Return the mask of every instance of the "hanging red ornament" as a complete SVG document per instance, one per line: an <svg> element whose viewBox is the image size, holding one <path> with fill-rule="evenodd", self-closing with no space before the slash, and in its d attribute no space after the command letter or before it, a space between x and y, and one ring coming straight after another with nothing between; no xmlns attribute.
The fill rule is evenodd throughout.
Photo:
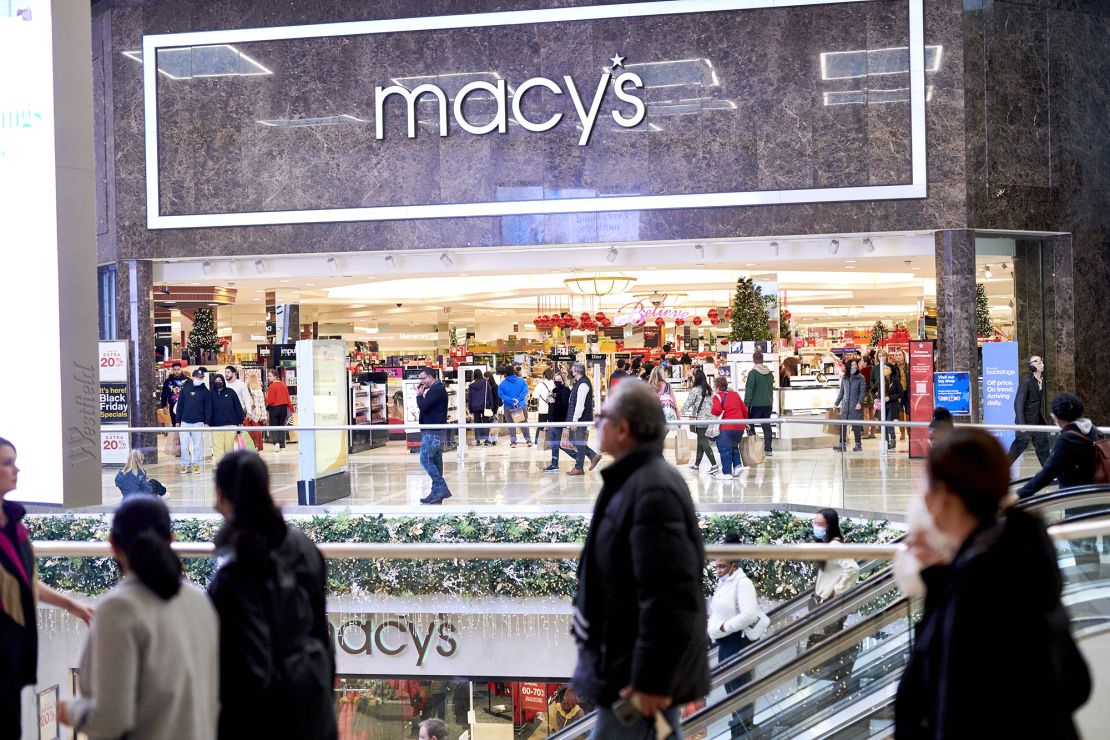
<svg viewBox="0 0 1110 740"><path fill-rule="evenodd" d="M719 313L717 309L711 308L707 313L708 318L712 321L716 321L719 317Z"/></svg>
<svg viewBox="0 0 1110 740"><path fill-rule="evenodd" d="M565 327L571 330L578 328L578 321L572 317L563 322Z"/></svg>
<svg viewBox="0 0 1110 740"><path fill-rule="evenodd" d="M680 327L684 325L684 319L680 318L676 318L674 322L676 327Z"/></svg>
<svg viewBox="0 0 1110 740"><path fill-rule="evenodd" d="M695 326L699 326L703 323L703 319L699 316L695 316L694 318L693 316L692 322Z"/></svg>
<svg viewBox="0 0 1110 740"><path fill-rule="evenodd" d="M603 321L606 317L604 313L599 311L595 315L595 320L599 322Z"/></svg>
<svg viewBox="0 0 1110 740"><path fill-rule="evenodd" d="M720 321L716 318L711 318L711 323L714 327L715 326L719 325Z"/></svg>
<svg viewBox="0 0 1110 740"><path fill-rule="evenodd" d="M602 320L601 324L604 328L608 328L611 327L612 323L610 319L606 317Z"/></svg>
<svg viewBox="0 0 1110 740"><path fill-rule="evenodd" d="M731 321L732 315L732 310L731 308L726 310L726 315L725 313L726 320L727 320Z"/></svg>
<svg viewBox="0 0 1110 740"><path fill-rule="evenodd" d="M656 318L655 321L656 326L661 327L665 326L665 320L662 318Z"/></svg>

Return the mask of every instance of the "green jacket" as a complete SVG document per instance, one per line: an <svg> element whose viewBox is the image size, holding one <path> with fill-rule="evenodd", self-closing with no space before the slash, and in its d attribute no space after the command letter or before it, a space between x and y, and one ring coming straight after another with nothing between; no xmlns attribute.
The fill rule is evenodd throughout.
<svg viewBox="0 0 1110 740"><path fill-rule="evenodd" d="M750 408L754 406L772 406L774 380L773 373L765 366L761 366L765 372L761 372L758 367L750 371L747 376L744 398L745 405Z"/></svg>

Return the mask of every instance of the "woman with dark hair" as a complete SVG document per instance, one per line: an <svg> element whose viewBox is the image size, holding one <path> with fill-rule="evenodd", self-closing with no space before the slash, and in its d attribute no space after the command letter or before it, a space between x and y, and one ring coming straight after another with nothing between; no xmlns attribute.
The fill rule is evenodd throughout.
<svg viewBox="0 0 1110 740"><path fill-rule="evenodd" d="M497 413L502 404L497 390L498 384L492 371L486 371L485 378L489 390L491 402L491 408L493 411L493 422L497 421ZM487 445L492 446L497 446L498 429L489 429L487 436Z"/></svg>
<svg viewBox="0 0 1110 740"><path fill-rule="evenodd" d="M216 508L227 519L215 539L218 566L208 591L220 617L220 696L219 737L223 739L251 737L285 737L306 740L336 738L338 732L333 708L334 656L326 615L326 566L317 548L299 529L288 527L270 494L268 468L256 453L237 449L220 460L215 473Z"/></svg>
<svg viewBox="0 0 1110 740"><path fill-rule="evenodd" d="M701 367L696 367L691 377L691 387L682 411L683 416L697 420L708 420L713 418L713 393L704 371ZM697 449L695 461L689 466L691 470L699 471L703 456L708 458L711 464L710 474L719 473L719 467L713 450L714 446L714 439L708 436L709 424L700 424L693 426L697 440Z"/></svg>
<svg viewBox="0 0 1110 740"><path fill-rule="evenodd" d="M148 496L127 498L115 511L109 537L112 554L123 574L121 582L98 603L97 618L92 624L78 670L81 698L59 705L59 719L91 737L180 740L211 740L215 738L218 707L218 624L215 610L200 591L182 584L182 563L170 547L173 537L168 510L161 500Z"/></svg>
<svg viewBox="0 0 1110 740"><path fill-rule="evenodd" d="M3 598L0 602L0 738L19 738L21 734L21 692L23 687L36 683L38 634L36 600L61 608L88 623L94 611L41 583L38 579L30 534L22 521L27 511L21 504L5 500L6 495L17 489L19 469L16 464L16 449L11 442L0 437L0 583L4 584Z"/></svg>
<svg viewBox="0 0 1110 740"><path fill-rule="evenodd" d="M844 375L841 381L839 392L834 404L839 410L841 420L863 420L864 397L868 388L859 370L859 359L852 358L846 362ZM848 425L842 425L839 429L839 444L832 449L843 453L847 448L847 441ZM855 443L852 451L862 451L861 439L862 430L859 425L851 425Z"/></svg>
<svg viewBox="0 0 1110 740"><path fill-rule="evenodd" d="M926 586L925 614L917 629L911 656L899 685L895 707L896 737L903 740L947 737L1015 737L1067 739L1079 738L1071 715L1087 700L1091 687L1088 669L1070 634L1068 615L1061 602L1062 581L1053 544L1040 518L1019 509L1000 510L1009 484L1009 459L995 437L983 430L959 428L934 444L928 455L925 501L930 527L909 534L908 551L922 568L920 575ZM1036 707L1028 712L1014 709L1015 697L1035 700Z"/></svg>
<svg viewBox="0 0 1110 740"><path fill-rule="evenodd" d="M824 602L847 591L854 585L859 573L859 567L855 560L844 558L824 561L819 568L814 589L814 596L818 602ZM843 543L843 538L839 522L839 515L835 510L826 508L819 511L814 517L813 528L815 541L822 543Z"/></svg>

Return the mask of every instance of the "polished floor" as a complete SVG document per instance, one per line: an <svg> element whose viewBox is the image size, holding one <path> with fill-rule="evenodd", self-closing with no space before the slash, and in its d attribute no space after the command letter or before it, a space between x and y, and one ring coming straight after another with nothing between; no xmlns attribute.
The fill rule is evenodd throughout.
<svg viewBox="0 0 1110 740"><path fill-rule="evenodd" d="M468 447L461 462L456 450L444 453L445 477L453 495L443 506L421 506L419 499L429 493L429 480L416 455L407 452L402 441L350 456L351 495L324 508L377 513L409 513L464 509L487 513L589 512L601 485L600 471L610 460L603 461L595 471L580 477L567 476L572 464L569 457L561 456L559 473L543 472L550 461L550 452L520 443L514 450L504 438L494 447ZM698 510L710 512L765 510L771 506L788 506L803 510L828 506L857 513L876 513L900 518L912 493L920 490L924 476L924 461L908 459L906 442L899 439L897 451L882 452L878 439L864 440L864 451L839 453L830 449L834 438L829 437L829 447L805 450L779 450L762 465L743 471L739 477L722 481L709 474L706 461L699 472L680 466ZM149 467L149 474L168 486L167 502L178 512L211 512L215 489L210 461L196 474L178 474L177 459L162 455L159 463ZM292 444L282 451L268 444L261 453L270 466L275 498L290 510L297 510L298 445ZM104 506L92 510L109 510L121 497L113 482L117 468L103 468ZM1031 448L1014 468L1014 477L1031 475L1040 468Z"/></svg>

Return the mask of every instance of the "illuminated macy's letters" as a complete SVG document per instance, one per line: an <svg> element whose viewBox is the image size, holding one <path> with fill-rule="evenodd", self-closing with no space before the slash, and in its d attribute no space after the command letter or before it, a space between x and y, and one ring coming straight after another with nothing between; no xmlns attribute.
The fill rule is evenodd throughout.
<svg viewBox="0 0 1110 740"><path fill-rule="evenodd" d="M528 131L539 132L550 130L559 124L565 114L557 113L542 121L529 120L522 109L525 96L535 88L543 88L555 95L568 94L572 101L582 129L578 144L582 147L588 143L610 87L620 104L631 106L631 115L615 107L609 113L616 124L625 128L635 127L644 120L646 113L645 101L634 91L643 89L644 83L637 73L625 72L614 78L611 70L603 71L587 104L588 88L582 91L572 76L563 75L563 86L554 80L543 77L533 77L516 86L510 103L507 80L499 79L495 82L474 81L461 88L453 100L453 112L456 123L467 132L478 135L494 132L507 133L509 109L515 122ZM420 96L433 95L436 103L440 137L448 136L448 96L439 85L422 84L410 90L399 85L375 87L376 139L384 139L384 107L390 96L399 96L407 102L407 137L416 138L416 106ZM491 95L496 104L496 112L490 121L477 125L467 120L463 110L467 97L479 91ZM615 56L611 59L613 70L623 65L624 57Z"/></svg>

